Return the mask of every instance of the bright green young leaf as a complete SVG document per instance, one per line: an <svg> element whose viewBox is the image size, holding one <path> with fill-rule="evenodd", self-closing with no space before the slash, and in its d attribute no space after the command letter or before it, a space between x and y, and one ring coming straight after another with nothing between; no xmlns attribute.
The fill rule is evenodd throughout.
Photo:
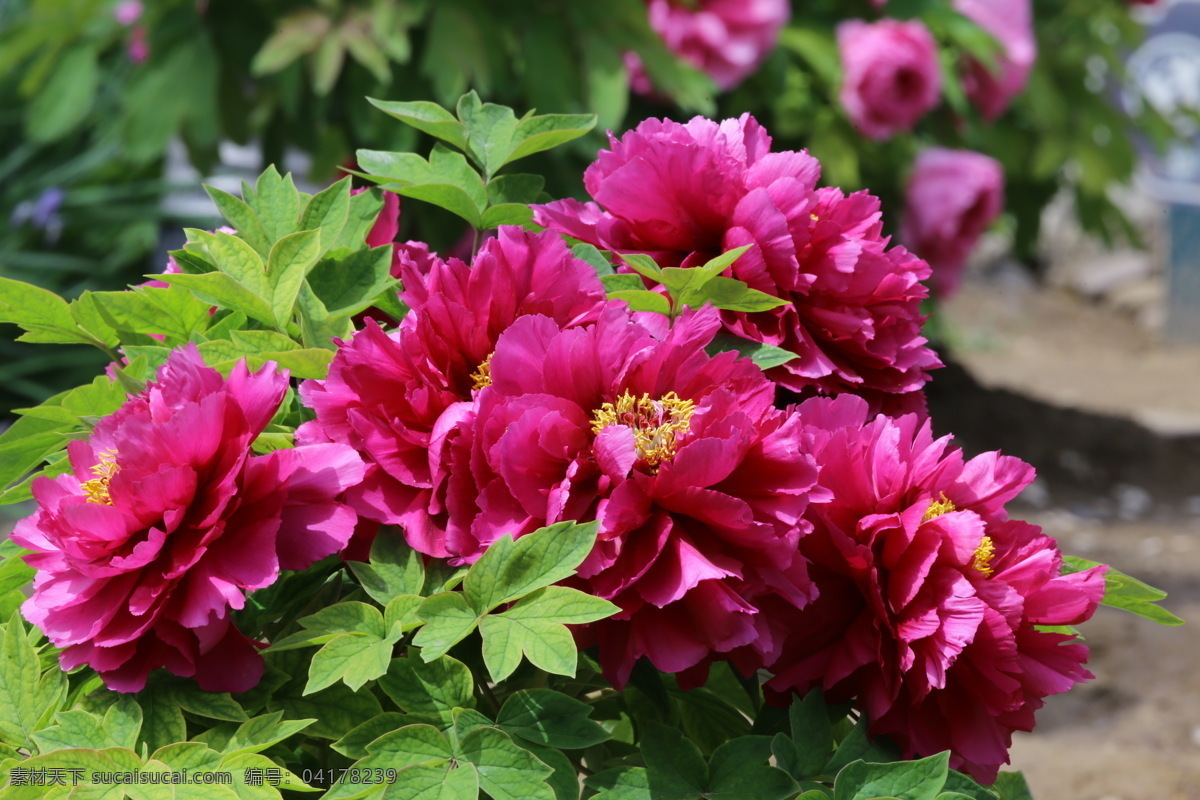
<svg viewBox="0 0 1200 800"><path fill-rule="evenodd" d="M78 709L67 711L59 711L54 718L54 724L31 735L31 739L40 754L63 749L95 747L120 746L102 729L102 720L95 715L83 710Z"/></svg>
<svg viewBox="0 0 1200 800"><path fill-rule="evenodd" d="M428 161L413 153L394 153L359 149L357 156L360 165L367 175L386 189L437 205L461 217L474 227L479 228L483 211L487 205L486 189L482 180L461 153L452 152L440 145L435 145Z"/></svg>
<svg viewBox="0 0 1200 800"><path fill-rule="evenodd" d="M58 342L77 342L90 343L90 338L79 329L66 301L52 292L17 280L0 277L0 322L15 323L28 333L21 340L53 343Z"/></svg>
<svg viewBox="0 0 1200 800"><path fill-rule="evenodd" d="M484 617L480 623L484 659L493 680L499 681L508 677L519 664L522 655L539 668L555 674L575 676L577 653L573 637L564 624L582 624L602 619L618 611L618 607L604 600L567 587L551 586L529 594L504 613Z"/></svg>
<svg viewBox="0 0 1200 800"><path fill-rule="evenodd" d="M253 190L243 182L243 197L262 222L269 241L274 242L296 231L301 208L301 197L295 187L291 175L281 176L272 164L261 174Z"/></svg>
<svg viewBox="0 0 1200 800"><path fill-rule="evenodd" d="M367 98L371 104L393 117L416 129L447 142L462 150L466 149L467 134L464 125L449 111L430 101L395 102Z"/></svg>
<svg viewBox="0 0 1200 800"><path fill-rule="evenodd" d="M331 636L346 633L363 632L381 639L388 635L382 614L377 608L366 603L354 601L345 601L322 609L299 620L300 624L309 632L317 636Z"/></svg>
<svg viewBox="0 0 1200 800"><path fill-rule="evenodd" d="M168 690L183 711L205 718L238 722L246 720L247 715L238 702L227 692L210 692L202 690L190 681L179 681L168 684Z"/></svg>
<svg viewBox="0 0 1200 800"><path fill-rule="evenodd" d="M176 697L162 685L152 685L135 696L142 710L143 720L138 739L139 745L144 744L151 751L175 742L183 741L187 738L186 723Z"/></svg>
<svg viewBox="0 0 1200 800"><path fill-rule="evenodd" d="M571 247L571 252L573 256L582 260L591 265L602 281L608 277L613 277L615 273L609 257L611 253L606 254L607 251L601 251L593 245L586 243L579 243ZM639 278L637 285L611 286L605 282L606 289L612 290L627 289L640 289L645 288Z"/></svg>
<svg viewBox="0 0 1200 800"><path fill-rule="evenodd" d="M663 283L663 272L650 256L638 253L632 253L628 254L617 254L619 258L637 273L649 279L659 283Z"/></svg>
<svg viewBox="0 0 1200 800"><path fill-rule="evenodd" d="M881 797L894 797L900 800L934 800L941 792L947 780L949 752L945 752L923 759L882 764L854 761L838 772L834 786L834 800L868 800Z"/></svg>
<svg viewBox="0 0 1200 800"><path fill-rule="evenodd" d="M441 731L430 725L408 725L383 736L367 745L367 755L352 766L364 778L371 778L370 769L397 770L402 773L411 767L422 766L441 769L441 778L447 778L444 765L448 765L454 755L450 742ZM334 800L357 797L373 784L353 780L354 774L353 770L345 780L339 781L323 796L321 800ZM395 787L389 787L389 791L395 791Z"/></svg>
<svg viewBox="0 0 1200 800"><path fill-rule="evenodd" d="M102 724L103 729L109 738L116 746L131 749L136 748L143 720L141 708L133 698L124 694L118 701L108 708L104 716Z"/></svg>
<svg viewBox="0 0 1200 800"><path fill-rule="evenodd" d="M393 642L386 641L370 634L344 633L336 636L324 645L314 656L310 666L309 679L304 691L305 695L321 690L340 680L356 692L368 681L376 679L387 671L392 654Z"/></svg>
<svg viewBox="0 0 1200 800"><path fill-rule="evenodd" d="M471 764L461 764L455 767L422 764L408 767L399 771L395 782L384 789L383 800L410 798L414 800L475 800L479 797L480 781L476 770Z"/></svg>
<svg viewBox="0 0 1200 800"><path fill-rule="evenodd" d="M203 245L220 271L228 275L259 297L265 299L270 297L270 287L265 262L250 245L234 234L220 233L212 233L189 229L189 240Z"/></svg>
<svg viewBox="0 0 1200 800"><path fill-rule="evenodd" d="M452 721L451 711L455 708L473 708L475 704L473 676L467 666L447 655L426 664L410 649L410 657L393 659L386 674L379 679L379 685L390 698L403 710L410 713L434 713L447 723Z"/></svg>
<svg viewBox="0 0 1200 800"><path fill-rule="evenodd" d="M166 288L144 287L129 291L93 292L88 294L99 313L109 325L118 330L146 334L165 334L172 343L187 342L194 332L202 332L207 329L211 318L210 305L198 299L184 287L171 286Z"/></svg>
<svg viewBox="0 0 1200 800"><path fill-rule="evenodd" d="M545 180L541 175L531 174L513 174L494 177L487 185L487 196L489 204L493 206L512 203L519 204L529 204L537 202L544 187Z"/></svg>
<svg viewBox="0 0 1200 800"><path fill-rule="evenodd" d="M351 183L349 177L345 177L312 197L307 203L300 217L299 226L300 231L319 230L320 252L328 251L339 238L349 219L351 203Z"/></svg>
<svg viewBox="0 0 1200 800"><path fill-rule="evenodd" d="M297 295L310 270L315 266L322 251L321 241L323 234L320 229L300 231L281 238L271 249L267 263L267 275L270 286L271 303L277 325L280 329L284 329L291 318Z"/></svg>
<svg viewBox="0 0 1200 800"><path fill-rule="evenodd" d="M190 290L202 300L208 303L241 312L269 326L275 326L275 320L273 311L265 299L227 274L214 272L202 274L167 274L150 276L175 286L181 286Z"/></svg>
<svg viewBox="0 0 1200 800"><path fill-rule="evenodd" d="M205 185L204 188L222 215L239 236L252 246L259 255L265 258L270 251L274 239L269 239L261 221L253 210L243 200L212 186Z"/></svg>
<svg viewBox="0 0 1200 800"><path fill-rule="evenodd" d="M481 613L570 576L592 549L598 527L596 521L581 525L571 522L560 522L523 536L515 542L507 534L496 541L471 568L463 583L464 592L472 607Z"/></svg>
<svg viewBox="0 0 1200 800"><path fill-rule="evenodd" d="M425 598L416 614L426 623L415 635L413 643L422 649L423 658L430 660L441 657L460 641L470 634L478 624L481 617L481 613L471 607L462 592L444 592Z"/></svg>
<svg viewBox="0 0 1200 800"><path fill-rule="evenodd" d="M478 771L480 787L495 800L555 800L554 792L545 781L554 771L531 753L515 744L508 735L494 728L481 728L470 733L463 739L455 756L474 765Z"/></svg>
<svg viewBox="0 0 1200 800"><path fill-rule="evenodd" d="M367 720L349 731L346 735L331 745L334 750L349 758L357 760L367 756L367 746L384 735L413 723L412 716L398 712L386 712Z"/></svg>
<svg viewBox="0 0 1200 800"><path fill-rule="evenodd" d="M517 126L517 119L511 108L490 103L482 103L475 92L471 91L459 100L456 111L467 132L466 151L489 179L503 166L514 149Z"/></svg>
<svg viewBox="0 0 1200 800"><path fill-rule="evenodd" d="M39 728L39 721L44 717L52 716L57 709L57 700L61 692L61 673L47 674L55 682L43 681L41 662L27 635L23 621L19 614L14 613L9 619L0 642L0 740L16 747L31 748L33 735Z"/></svg>
<svg viewBox="0 0 1200 800"><path fill-rule="evenodd" d="M366 309L381 292L398 285L390 273L392 250L390 246L369 249L359 249L339 258L323 258L307 275L307 285L321 302L328 314L335 316L348 316Z"/></svg>
<svg viewBox="0 0 1200 800"><path fill-rule="evenodd" d="M506 203L488 208L482 215L480 229L485 230L495 229L502 225L524 225L533 219L533 211L528 205L517 203Z"/></svg>
<svg viewBox="0 0 1200 800"><path fill-rule="evenodd" d="M1156 603L1167 597L1165 592L1142 582L1107 565L1104 576L1105 580L1105 594L1101 604L1121 609L1164 625L1175 626L1183 624L1183 620ZM1100 565L1099 563L1069 556L1063 558L1063 573L1068 574L1083 571Z"/></svg>
<svg viewBox="0 0 1200 800"><path fill-rule="evenodd" d="M574 749L590 747L610 738L609 734L597 723L589 718L593 710L592 706L556 691L545 689L528 689L516 692L506 700L498 713L496 723L505 732L533 743L561 749Z"/></svg>
<svg viewBox="0 0 1200 800"><path fill-rule="evenodd" d="M633 292L646 291L643 279L636 274L624 273L614 273L616 274L600 274L600 279L606 290L610 295L617 292ZM610 273L612 268L609 266Z"/></svg>
<svg viewBox="0 0 1200 800"><path fill-rule="evenodd" d="M347 218L345 224L335 240L327 246L323 237L322 246L327 253L342 248L353 250L361 249L366 243L366 237L374 226L384 205L383 192L376 187L350 197Z"/></svg>
<svg viewBox="0 0 1200 800"><path fill-rule="evenodd" d="M256 717L243 722L232 735L223 748L223 753L228 756L260 752L285 739L303 730L317 721L313 719L282 719L282 712L277 711L272 713Z"/></svg>
<svg viewBox="0 0 1200 800"><path fill-rule="evenodd" d="M714 356L722 352L735 352L744 357L748 357L764 371L789 362L799 357L797 354L779 347L760 342L744 339L725 332L719 332L705 349L708 354Z"/></svg>
<svg viewBox="0 0 1200 800"><path fill-rule="evenodd" d="M300 312L300 324L303 344L308 348L323 348L332 351L336 349L335 341L348 339L355 331L349 314L332 315L311 287L306 283L301 289L297 301L297 306Z"/></svg>
<svg viewBox="0 0 1200 800"><path fill-rule="evenodd" d="M119 338L116 333L103 317L96 305L91 291L85 291L78 297L69 303L69 308L78 327L96 341L92 344L99 344L111 349L119 345Z"/></svg>
<svg viewBox="0 0 1200 800"><path fill-rule="evenodd" d="M671 310L670 300L665 296L656 292L642 289L635 290L610 291L607 296L611 299L616 299L624 301L632 311L645 311L669 315Z"/></svg>
<svg viewBox="0 0 1200 800"><path fill-rule="evenodd" d="M742 281L719 276L711 279L689 294L693 301L687 304L696 309L706 303L710 303L718 309L738 311L751 313L769 310L781 306L788 305L789 301L750 288Z"/></svg>
<svg viewBox="0 0 1200 800"><path fill-rule="evenodd" d="M21 556L27 552L13 544L13 553L4 556L4 560L0 562L0 594L5 594L26 585L31 582L36 572L33 568L27 565ZM4 544L12 544L10 539L6 539Z"/></svg>
<svg viewBox="0 0 1200 800"><path fill-rule="evenodd" d="M388 631L387 639L398 641L401 635L410 630L421 626L423 622L419 616L418 611L424 600L420 595L400 595L391 599L385 608L384 615L385 626Z"/></svg>
<svg viewBox="0 0 1200 800"><path fill-rule="evenodd" d="M320 791L314 787L310 787L295 773L281 766L271 759L256 753L240 753L236 755L225 755L216 766L219 770L231 773L233 778L233 790L240 800L281 800L280 788L295 791ZM259 770L259 775L271 774L268 770L274 772L274 778L259 785L257 781L246 781L251 770Z"/></svg>
<svg viewBox="0 0 1200 800"><path fill-rule="evenodd" d="M542 115L523 118L517 126L514 139L518 143L505 159L504 164L510 163L538 152L550 149L583 136L595 127L597 119L596 115Z"/></svg>

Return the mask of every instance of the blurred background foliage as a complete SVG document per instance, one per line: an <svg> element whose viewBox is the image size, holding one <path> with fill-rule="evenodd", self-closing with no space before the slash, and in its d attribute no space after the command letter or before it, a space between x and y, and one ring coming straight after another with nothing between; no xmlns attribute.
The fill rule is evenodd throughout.
<svg viewBox="0 0 1200 800"><path fill-rule="evenodd" d="M867 0L793 0L791 20L756 73L721 94L710 77L672 52L648 22L646 0L488 2L484 0L155 0L144 4L109 0L0 0L0 274L38 283L71 297L86 288L117 289L161 268L164 232L211 222L178 214L164 199L195 184L195 175L171 166L170 152L182 153L200 176L220 175L229 144L249 145L260 159L251 172L271 163L302 164L306 179L319 186L337 178L358 148L425 151L430 144L363 101L364 96L395 100L433 99L448 107L469 88L486 100L547 113L597 113L598 132L542 157L532 170L546 174L548 196L583 196L581 175L609 130L622 131L651 116L754 114L775 137L775 149L808 148L824 163L824 182L852 190L866 187L884 199L885 219L894 226L902 209L904 182L917 151L931 144L980 151L997 159L1006 170L1007 226L1017 256L1034 266L1042 208L1060 192L1071 193L1082 227L1109 242L1137 237L1110 190L1130 180L1137 157L1130 136L1135 127L1160 146L1174 134L1146 103L1132 120L1114 102L1125 56L1143 35L1123 0L1033 0L1039 57L1026 90L1000 118L986 122L965 97L960 77L966 59L994 65L999 46L990 34L954 10L951 0L890 0L882 11ZM884 13L893 18L922 20L938 42L943 101L911 131L878 142L858 134L838 100L842 69L834 28L845 18L877 19ZM0 341L0 413L36 402L59 388L80 383L77 369L96 370L95 356L58 349L48 358L6 338ZM402 234L447 249L462 235L460 223L436 210L411 203L402 216ZM630 90L632 52L655 88L648 98ZM674 0L694 9L709 0Z"/></svg>

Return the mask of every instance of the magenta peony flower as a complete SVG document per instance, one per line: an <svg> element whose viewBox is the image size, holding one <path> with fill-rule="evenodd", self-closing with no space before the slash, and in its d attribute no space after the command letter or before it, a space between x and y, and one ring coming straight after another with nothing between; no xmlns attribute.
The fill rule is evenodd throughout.
<svg viewBox="0 0 1200 800"><path fill-rule="evenodd" d="M790 18L790 6L787 0L702 0L689 4L673 0L647 0L650 26L676 55L708 74L720 90L730 90L755 71L775 45L780 31ZM639 94L653 94L653 87L638 58L632 55L631 85Z"/></svg>
<svg viewBox="0 0 1200 800"><path fill-rule="evenodd" d="M561 238L553 234L532 234L508 225L485 244L471 268L457 260L432 259L420 265L406 255L402 258L403 299L412 309L396 332L388 334L372 322L339 349L325 381L305 380L300 391L305 404L316 410L317 419L297 430L298 442L330 441L347 443L366 457L366 478L348 495L362 514L376 521L403 525L414 547L431 555L448 556L445 541L447 477L437 464L451 418L467 409L478 387L486 383L489 358L501 333L525 314L544 314L566 327L595 319L607 301L605 291L591 266L571 256Z"/></svg>
<svg viewBox="0 0 1200 800"><path fill-rule="evenodd" d="M873 23L850 19L838 25L837 36L844 75L839 99L852 122L864 135L877 140L884 140L899 132L911 130L924 115L938 105L941 89L937 46L925 25L917 20L902 21L883 19Z"/></svg>
<svg viewBox="0 0 1200 800"><path fill-rule="evenodd" d="M287 387L287 376L267 366L252 375L241 363L227 379L204 365L194 346L174 352L147 389L97 424L90 438L71 442L67 451L74 471L54 478L37 478L31 487L39 510L17 524L12 540L36 552L25 559L37 571L33 596L22 605L23 614L63 650L59 659L65 670L89 663L113 690L128 692L143 689L150 671L161 666L212 691L245 691L256 685L264 669L258 646L234 627L229 610L243 608L246 592L273 584L281 569L300 570L344 547L354 528L356 515L336 498L363 475L361 459L347 446L331 444L285 449L254 457L249 447L278 409Z"/></svg>
<svg viewBox="0 0 1200 800"><path fill-rule="evenodd" d="M1036 56L1037 45L1033 25L1032 0L954 0L955 9L970 19L997 39L1002 48L997 57L997 71L993 73L980 63L973 60L968 64L964 82L965 91L987 120L994 120L1006 110L1013 99L1022 92L1029 79Z"/></svg>
<svg viewBox="0 0 1200 800"><path fill-rule="evenodd" d="M637 316L618 306L609 306L596 323L568 329L543 315L518 318L497 340L486 379L472 402L447 410L437 422L438 439L429 459L445 487L425 511L444 536L431 541L418 524L404 527L410 544L424 553L449 555L455 564L473 561L504 533L519 536L560 520L600 520L598 543L574 579L580 587L622 607L616 616L579 632L583 645L598 644L601 663L610 681L623 686L637 660L644 655L660 670L679 672L707 662L713 655L752 645L772 657L779 643L762 640L754 599L771 590L801 605L812 597L796 544L805 527L800 517L816 478L816 465L799 445L800 418L773 408L774 386L751 361L727 353L711 358L703 349L720 325L714 309L686 313L667 331L663 316Z"/></svg>
<svg viewBox="0 0 1200 800"><path fill-rule="evenodd" d="M808 400L797 409L831 500L809 504L805 516L814 528L799 544L819 593L816 601L792 613L774 605L789 633L768 688L801 693L820 685L833 703L854 699L870 721L870 733L890 738L910 757L952 750L951 766L990 783L1007 756L1013 730L1030 730L1044 698L1091 677L1083 666L1089 651L1072 636L1038 628L1078 624L1091 616L1103 594L1103 567L1061 576L1062 558L1055 541L1030 524L1007 520L1003 505L1033 479L1033 469L1018 459L988 452L969 461L914 416L869 418L865 403L856 397Z"/></svg>
<svg viewBox="0 0 1200 800"><path fill-rule="evenodd" d="M562 200L535 208L536 222L611 251L648 253L664 266L690 266L742 245L754 245L727 273L757 289L793 301L779 309L751 314L724 312L725 328L740 336L785 348L800 357L767 373L773 380L796 392L850 392L869 396L879 408L921 407L921 391L930 369L941 365L919 332L924 319L919 310L929 266L883 237L879 200L863 192L847 196L835 188L816 189L821 165L805 151L770 153L770 136L748 115L718 123L698 117L685 124L651 118L609 145L585 173L585 185L596 203Z"/></svg>
<svg viewBox="0 0 1200 800"><path fill-rule="evenodd" d="M114 17L119 24L125 27L133 26L141 17L144 11L143 4L138 0L122 0L114 6L113 11Z"/></svg>
<svg viewBox="0 0 1200 800"><path fill-rule="evenodd" d="M1004 174L1001 165L994 159L973 151L930 148L919 153L907 185L901 239L930 263L933 270L932 283L939 296L947 299L956 291L961 281L963 269L981 234L1003 209Z"/></svg>

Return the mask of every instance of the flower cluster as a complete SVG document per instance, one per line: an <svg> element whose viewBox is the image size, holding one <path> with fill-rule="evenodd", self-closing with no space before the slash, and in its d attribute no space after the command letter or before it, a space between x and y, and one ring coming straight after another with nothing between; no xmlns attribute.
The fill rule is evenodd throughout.
<svg viewBox="0 0 1200 800"><path fill-rule="evenodd" d="M924 319L918 308L928 293L921 281L929 276L929 265L883 237L879 200L863 191L848 196L836 188L817 188L821 165L805 151L772 153L770 137L758 123L746 116L718 123L698 117L685 124L649 119L619 139L614 138L584 175L585 186L595 202L559 201L536 208L536 222L610 251L647 253L663 266L693 266L732 248L753 245L730 269L730 275L753 288L790 301L780 308L756 313L724 312L723 324L734 335L786 349L798 357L768 373L777 383L795 392L850 392L871 397L881 409L919 408L927 371L941 364L919 332Z"/></svg>

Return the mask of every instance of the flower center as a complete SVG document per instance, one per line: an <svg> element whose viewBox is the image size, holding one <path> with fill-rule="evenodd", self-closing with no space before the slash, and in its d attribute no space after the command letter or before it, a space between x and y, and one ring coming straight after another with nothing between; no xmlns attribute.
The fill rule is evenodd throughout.
<svg viewBox="0 0 1200 800"><path fill-rule="evenodd" d="M690 428L690 420L695 407L693 401L679 398L675 392L670 392L655 401L647 394L637 399L626 390L614 403L605 402L593 414L592 427L593 433L597 434L610 425L623 425L633 430L638 457L654 470L662 463L670 460L675 455L678 445L678 436Z"/></svg>
<svg viewBox="0 0 1200 800"><path fill-rule="evenodd" d="M984 576L991 576L994 571L990 566L995 550L994 544L990 537L986 536L982 537L980 544L975 551L972 562L972 566L981 572Z"/></svg>
<svg viewBox="0 0 1200 800"><path fill-rule="evenodd" d="M472 385L472 390L481 390L486 387L491 385L490 361L493 354L489 354L471 375Z"/></svg>
<svg viewBox="0 0 1200 800"><path fill-rule="evenodd" d="M944 514L953 512L957 510L953 503L948 499L944 493L940 493L940 497L937 501L932 501L922 518L922 522L926 522Z"/></svg>
<svg viewBox="0 0 1200 800"><path fill-rule="evenodd" d="M109 491L109 484L119 467L115 460L117 455L116 450L109 450L99 453L99 462L90 469L97 477L81 482L80 486L87 495L87 502L91 503L111 505L113 504Z"/></svg>

